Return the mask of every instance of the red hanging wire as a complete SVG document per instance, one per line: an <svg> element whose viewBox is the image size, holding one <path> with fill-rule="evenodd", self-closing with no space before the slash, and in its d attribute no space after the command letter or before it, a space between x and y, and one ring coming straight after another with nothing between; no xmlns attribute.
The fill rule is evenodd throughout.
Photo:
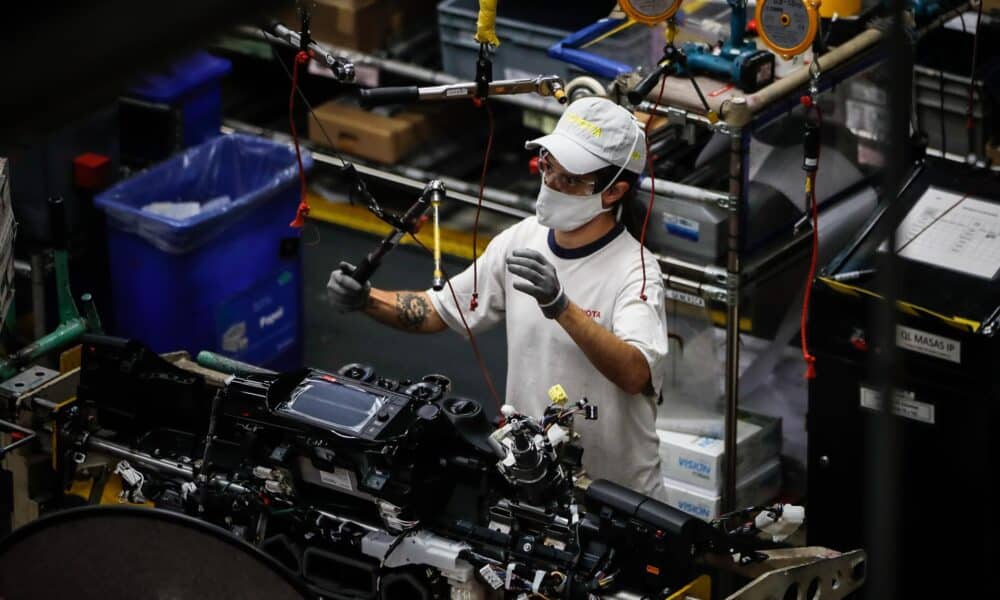
<svg viewBox="0 0 1000 600"><path fill-rule="evenodd" d="M645 292L647 281L645 265L645 238L655 198L655 177L654 162L650 145L650 132L651 124L655 117L655 112L661 102L666 79L666 74L661 80L658 95L645 126L644 131L645 142L647 158L647 165L651 182L650 197L640 236L640 254L642 269L642 275L643 279L640 293L640 297L644 302L648 299Z"/></svg>
<svg viewBox="0 0 1000 600"><path fill-rule="evenodd" d="M290 224L291 227L300 228L305 225L305 217L309 214L310 208L308 203L306 178L301 156L299 140L295 124L294 109L295 99L298 88L298 78L300 65L305 65L310 58L307 52L299 51L296 55L294 60L290 95L289 100L289 122L297 160L300 183L300 200L295 217Z"/></svg>
<svg viewBox="0 0 1000 600"><path fill-rule="evenodd" d="M808 351L808 335L807 330L812 283L815 278L818 262L818 243L819 239L818 224L818 202L816 194L816 180L821 142L817 151L817 171L807 172L806 183L806 191L807 209L812 211L812 244L810 265L805 285L800 324L800 339L802 355L806 365L805 378L810 379L816 378L815 357ZM807 113L810 108L814 109L819 127L822 132L822 114L820 106L807 96L803 96L802 103L807 109Z"/></svg>
<svg viewBox="0 0 1000 600"><path fill-rule="evenodd" d="M477 260L478 248L477 244L479 223L482 206L486 175L493 144L495 131L495 122L492 108L486 99L481 100L475 99L474 103L480 107L485 106L489 122L489 136L484 158L480 181L476 213L473 231L472 247L473 273L473 292L469 309L475 311L478 306L478 279Z"/></svg>
<svg viewBox="0 0 1000 600"><path fill-rule="evenodd" d="M499 410L502 404L475 338L466 320L457 296L450 279L445 271L444 276L463 325L467 334L477 362L481 370L489 390ZM433 255L433 251L411 233L410 236L416 243L426 251Z"/></svg>

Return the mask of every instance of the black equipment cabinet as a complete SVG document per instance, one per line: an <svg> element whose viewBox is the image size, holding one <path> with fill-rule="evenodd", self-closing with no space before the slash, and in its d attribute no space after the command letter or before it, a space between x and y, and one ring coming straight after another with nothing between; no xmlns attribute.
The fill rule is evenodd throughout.
<svg viewBox="0 0 1000 600"><path fill-rule="evenodd" d="M997 527L991 490L997 485L997 416L1000 392L1000 278L989 280L906 259L900 259L902 288L897 292L897 347L898 377L893 408L899 452L897 488L899 526L897 539L888 541L895 550L897 598L924 597L931 593L945 593L944 597L975 597L994 586L989 573L995 568ZM866 511L865 501L878 491L866 488L877 427L871 427L881 379L871 372L871 353L882 351L883 341L874 339L879 326L872 319L879 301L874 274L844 284L833 280L834 275L874 268L880 242L872 233L886 213L880 212L853 244L828 266L816 283L810 321L810 339L816 362L817 377L809 383L808 420L808 543L843 550L871 547L877 526ZM951 163L929 161L917 169L898 200L909 210L931 185L1000 204L1000 175Z"/></svg>

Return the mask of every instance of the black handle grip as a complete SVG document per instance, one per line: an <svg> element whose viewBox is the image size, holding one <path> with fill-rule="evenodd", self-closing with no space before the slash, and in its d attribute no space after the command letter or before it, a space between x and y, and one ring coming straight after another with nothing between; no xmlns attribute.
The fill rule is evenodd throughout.
<svg viewBox="0 0 1000 600"><path fill-rule="evenodd" d="M631 90L627 92L627 98L631 104L636 105L640 104L660 81L663 74L671 67L672 63L666 63L659 66L651 72Z"/></svg>
<svg viewBox="0 0 1000 600"><path fill-rule="evenodd" d="M363 285L368 280L378 267L379 261L372 259L370 254L363 259L350 275L354 280Z"/></svg>
<svg viewBox="0 0 1000 600"><path fill-rule="evenodd" d="M364 89L360 91L360 100L361 106L367 108L381 105L411 103L419 101L419 90L417 86L403 86L401 87L385 87L369 89Z"/></svg>
<svg viewBox="0 0 1000 600"><path fill-rule="evenodd" d="M50 231L52 246L57 249L65 249L67 246L67 228L65 206L64 199L60 196L53 196L48 199L48 204L50 223Z"/></svg>

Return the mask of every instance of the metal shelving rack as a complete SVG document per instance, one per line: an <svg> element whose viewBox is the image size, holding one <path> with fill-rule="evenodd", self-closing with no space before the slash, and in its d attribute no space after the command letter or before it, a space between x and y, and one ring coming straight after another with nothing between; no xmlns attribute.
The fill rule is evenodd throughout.
<svg viewBox="0 0 1000 600"><path fill-rule="evenodd" d="M667 79L659 106L647 99L637 107L640 111L667 117L670 123L695 123L729 138L729 193L656 181L656 192L708 203L728 211L726 260L724 268L713 264L697 264L667 256L658 256L664 271L664 282L669 288L725 304L726 309L725 402L725 484L722 497L723 513L735 509L737 412L739 392L739 330L742 292L748 284L803 246L811 235L810 229L750 257L744 256L743 243L747 229L747 208L749 200L749 157L751 134L798 106L812 79L809 67L802 67L759 91L746 95L736 88L709 99L710 107L722 117L717 123L711 123L689 80L681 78ZM821 70L814 83L820 95L826 93L834 86L878 64L883 58L879 43L884 34L872 28L818 58ZM721 89L726 83L703 77L696 77L702 89Z"/></svg>

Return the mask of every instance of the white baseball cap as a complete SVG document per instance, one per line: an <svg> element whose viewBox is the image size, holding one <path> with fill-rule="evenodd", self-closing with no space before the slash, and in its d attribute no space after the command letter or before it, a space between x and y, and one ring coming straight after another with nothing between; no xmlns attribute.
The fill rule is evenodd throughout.
<svg viewBox="0 0 1000 600"><path fill-rule="evenodd" d="M603 97L586 97L575 101L567 107L552 133L526 142L525 147L531 149L542 147L549 151L566 170L574 174L590 173L612 165L639 174L644 170L646 158L645 138L642 126L628 110Z"/></svg>

